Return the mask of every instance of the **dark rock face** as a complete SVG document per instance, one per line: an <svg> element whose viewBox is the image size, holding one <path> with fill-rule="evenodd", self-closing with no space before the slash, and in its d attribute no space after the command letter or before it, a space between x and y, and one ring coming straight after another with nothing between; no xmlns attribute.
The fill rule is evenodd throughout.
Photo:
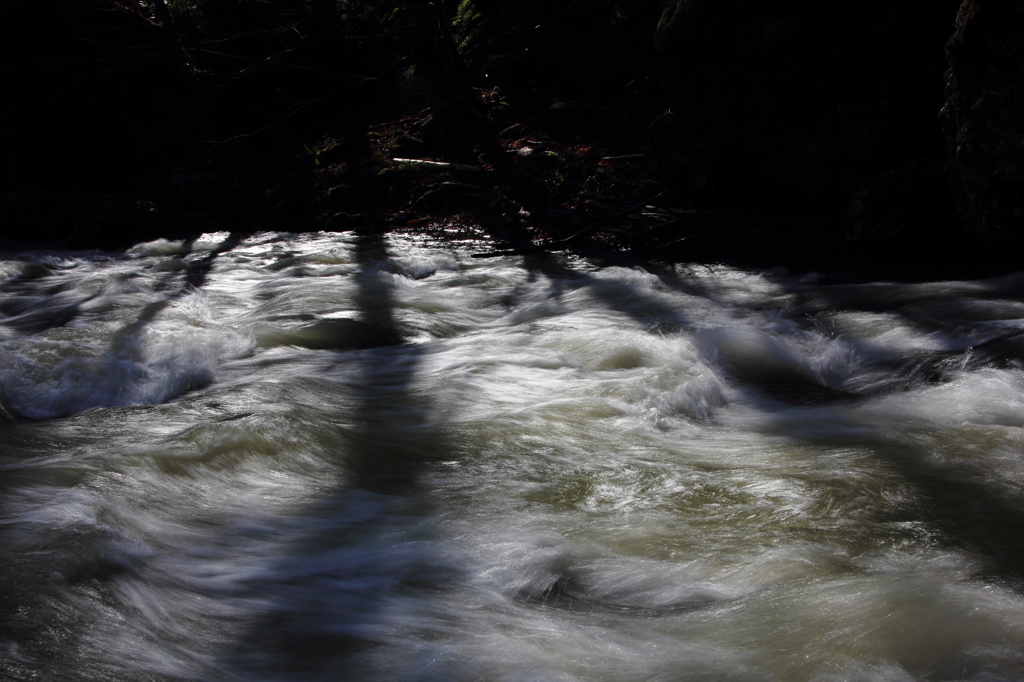
<svg viewBox="0 0 1024 682"><path fill-rule="evenodd" d="M839 215L861 190L917 159L940 159L943 139L937 115L942 103L943 46L952 31L956 0L868 0L861 2L794 0L679 0L665 11L654 39L666 62L672 112L652 127L652 159L664 177L695 198L722 203L773 202L817 207Z"/></svg>
<svg viewBox="0 0 1024 682"><path fill-rule="evenodd" d="M947 135L947 171L957 209L967 229L983 243L1018 244L1024 239L1024 4L1017 0L965 0L960 10L955 31L947 46L950 69L947 75L947 101L942 113Z"/></svg>
<svg viewBox="0 0 1024 682"><path fill-rule="evenodd" d="M846 209L844 217L844 231L847 240L864 246L881 245L898 250L903 257L935 259L946 257L951 248L962 252L962 244L958 244L961 232L940 158L919 158L907 163L901 163L888 172L874 178L858 192Z"/></svg>

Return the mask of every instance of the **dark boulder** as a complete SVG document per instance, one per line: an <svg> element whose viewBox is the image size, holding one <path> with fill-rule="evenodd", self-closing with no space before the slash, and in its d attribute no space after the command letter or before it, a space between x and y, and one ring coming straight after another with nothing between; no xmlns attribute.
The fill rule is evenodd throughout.
<svg viewBox="0 0 1024 682"><path fill-rule="evenodd" d="M1024 5L1018 0L965 0L958 15L955 32L947 45L949 65L946 88L947 100L942 112L947 134L946 168L957 210L967 229L981 244L1018 245L1024 238Z"/></svg>

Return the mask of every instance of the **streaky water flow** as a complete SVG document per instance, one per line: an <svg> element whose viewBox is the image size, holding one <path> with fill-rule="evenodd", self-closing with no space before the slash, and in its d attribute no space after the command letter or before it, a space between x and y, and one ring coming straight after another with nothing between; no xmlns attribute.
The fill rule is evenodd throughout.
<svg viewBox="0 0 1024 682"><path fill-rule="evenodd" d="M0 260L0 675L13 680L1019 680L1024 676L1024 276L969 282L824 286L717 266L608 265L568 256L472 258L487 243L400 235L266 233L240 240L218 232L191 243L160 241L138 245L123 256L30 253Z"/></svg>

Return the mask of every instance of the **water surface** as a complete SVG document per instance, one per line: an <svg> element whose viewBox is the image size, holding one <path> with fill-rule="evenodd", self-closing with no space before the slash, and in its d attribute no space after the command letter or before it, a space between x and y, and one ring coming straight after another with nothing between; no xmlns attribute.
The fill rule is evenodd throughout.
<svg viewBox="0 0 1024 682"><path fill-rule="evenodd" d="M1024 677L1024 365L1024 279L831 286L714 266L610 265L564 256L471 258L489 245L400 235L263 234L241 240L224 233L187 243L153 241L118 257L89 254L27 254L0 259L0 675L13 680L1018 680Z"/></svg>

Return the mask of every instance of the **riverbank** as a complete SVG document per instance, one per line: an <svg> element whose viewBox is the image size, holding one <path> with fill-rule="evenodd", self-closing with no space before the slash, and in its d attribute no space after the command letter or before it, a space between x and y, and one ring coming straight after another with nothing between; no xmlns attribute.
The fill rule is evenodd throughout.
<svg viewBox="0 0 1024 682"><path fill-rule="evenodd" d="M395 2L386 6L328 2L239 7L213 0L169 6L158 0L130 7L109 0L90 0L69 8L49 2L11 8L3 85L14 103L3 114L8 163L0 188L0 220L6 248L120 249L157 237L186 240L208 231L344 231L481 229L509 251L566 250L602 257L726 263L746 267L902 279L987 276L1020 269L1014 255L1020 239L1017 120L1002 115L1021 93L1015 74L992 71L992 55L1012 50L1013 12L996 3L979 15L975 2L882 3L872 15L780 2L751 9L750 3L637 3L628 10L600 2L585 13L532 1L511 9L482 0L460 3ZM1001 99L976 95L998 85ZM1011 19L992 28L1001 11Z"/></svg>

